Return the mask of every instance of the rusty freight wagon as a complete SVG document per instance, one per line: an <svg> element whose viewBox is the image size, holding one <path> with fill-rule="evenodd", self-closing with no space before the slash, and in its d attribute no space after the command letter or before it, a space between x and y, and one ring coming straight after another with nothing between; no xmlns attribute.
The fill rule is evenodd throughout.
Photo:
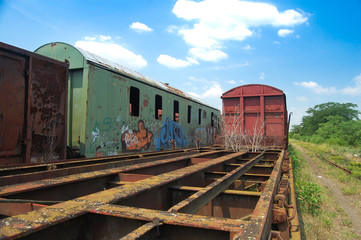
<svg viewBox="0 0 361 240"><path fill-rule="evenodd" d="M67 85L67 63L62 62L2 43L0 43L0 165L41 162L46 161L52 161L65 158L66 149Z"/></svg>
<svg viewBox="0 0 361 240"><path fill-rule="evenodd" d="M115 155L126 152L145 152L193 147L198 143L202 146L213 144L213 136L218 131L216 120L220 115L220 111L191 98L181 91L117 64L83 50L64 43L48 43L37 49L37 53L62 61L66 60L70 63L69 70L68 146L77 151L83 156L90 157Z"/></svg>
<svg viewBox="0 0 361 240"><path fill-rule="evenodd" d="M288 142L288 125L286 101L286 97L283 91L271 86L256 84L252 84L248 85L245 85L234 88L224 93L221 98L223 99L224 130L224 135L239 135L243 146L250 148L254 145L259 145L254 147L260 147L281 148L286 149Z"/></svg>

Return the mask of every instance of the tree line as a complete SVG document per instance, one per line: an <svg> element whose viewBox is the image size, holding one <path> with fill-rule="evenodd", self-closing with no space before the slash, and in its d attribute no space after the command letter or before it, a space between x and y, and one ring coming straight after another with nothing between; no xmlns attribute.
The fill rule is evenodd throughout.
<svg viewBox="0 0 361 240"><path fill-rule="evenodd" d="M361 121L359 118L360 111L357 110L357 104L347 103L327 102L327 103L320 104L310 108L306 111L307 115L302 118L302 122L298 125L293 125L290 133L290 137L299 140L311 142L318 144L323 143L327 143L332 145L349 146L361 146Z"/></svg>

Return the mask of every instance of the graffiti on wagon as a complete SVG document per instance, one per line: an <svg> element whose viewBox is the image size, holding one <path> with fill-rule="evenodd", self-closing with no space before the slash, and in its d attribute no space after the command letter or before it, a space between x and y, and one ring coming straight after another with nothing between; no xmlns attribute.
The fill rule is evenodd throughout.
<svg viewBox="0 0 361 240"><path fill-rule="evenodd" d="M160 129L160 133L159 138L157 142L157 151L171 148L173 140L174 140L176 146L185 147L186 144L183 132L180 126L175 122L167 117L165 122L163 124L162 128Z"/></svg>
<svg viewBox="0 0 361 240"><path fill-rule="evenodd" d="M127 130L123 133L121 138L122 146L123 150L140 150L142 149L147 150L150 146L153 134L153 133L146 128L143 120L139 120L138 123L138 130Z"/></svg>

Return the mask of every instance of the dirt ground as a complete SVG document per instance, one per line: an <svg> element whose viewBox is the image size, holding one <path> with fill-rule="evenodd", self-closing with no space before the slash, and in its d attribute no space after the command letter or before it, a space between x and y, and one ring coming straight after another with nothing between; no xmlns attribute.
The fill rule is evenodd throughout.
<svg viewBox="0 0 361 240"><path fill-rule="evenodd" d="M297 145L293 144L294 147L301 153L303 157L310 166L312 170L314 175L318 177L319 184L326 188L330 190L333 199L337 202L339 206L349 217L352 222L352 228L354 232L359 235L361 240L361 213L358 207L354 205L353 198L356 196L350 196L344 195L340 189L338 181L327 176L319 166L318 163L311 159L305 150L301 147Z"/></svg>

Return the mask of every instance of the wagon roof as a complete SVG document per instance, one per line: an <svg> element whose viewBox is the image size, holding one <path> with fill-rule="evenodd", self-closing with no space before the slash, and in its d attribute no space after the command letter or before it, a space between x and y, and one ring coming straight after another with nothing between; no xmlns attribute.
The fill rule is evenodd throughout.
<svg viewBox="0 0 361 240"><path fill-rule="evenodd" d="M105 67L130 76L141 80L156 86L163 89L167 90L183 97L187 98L205 105L205 104L182 91L173 87L169 86L169 85L142 74L138 72L119 64L112 61L89 52L81 48L76 47L77 50L79 50L86 60L94 63L99 64Z"/></svg>
<svg viewBox="0 0 361 240"><path fill-rule="evenodd" d="M245 95L251 96L268 95L284 95L283 91L275 87L267 85L261 84L248 84L246 85L238 86L223 93L221 97L222 99L224 98L237 97Z"/></svg>
<svg viewBox="0 0 361 240"><path fill-rule="evenodd" d="M138 72L119 64L105 58L104 58L78 47L76 47L66 43L57 42L55 43L49 43L42 46L35 50L36 52L40 49L44 47L49 46L53 47L59 44L63 44L72 47L82 55L87 62L99 65L113 71L123 74L141 81L154 86L165 90L173 93L182 97L207 106L211 108L216 109L216 108L204 103L197 99L180 90L170 86L167 84L151 78ZM71 65L70 68L71 70Z"/></svg>

